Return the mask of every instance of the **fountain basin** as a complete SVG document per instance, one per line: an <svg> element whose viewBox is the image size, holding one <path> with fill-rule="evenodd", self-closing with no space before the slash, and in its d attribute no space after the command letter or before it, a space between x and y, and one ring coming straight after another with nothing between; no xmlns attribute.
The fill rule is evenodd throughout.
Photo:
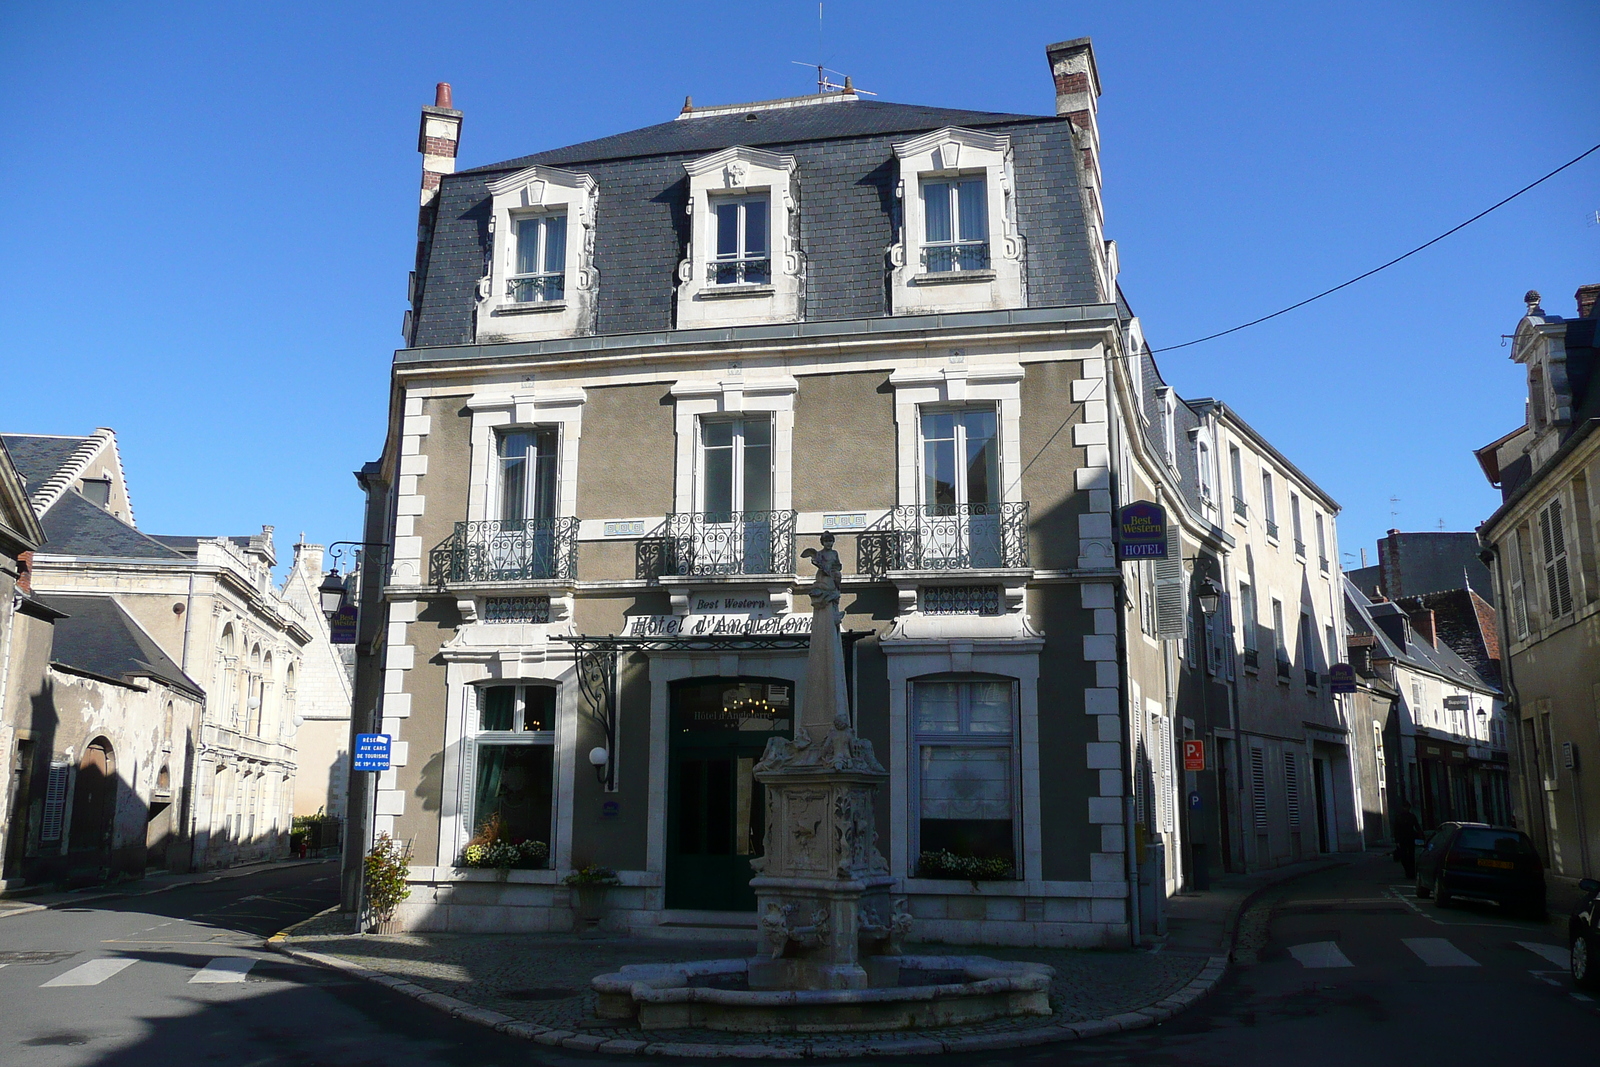
<svg viewBox="0 0 1600 1067"><path fill-rule="evenodd" d="M749 959L729 959L680 963L631 965L591 980L599 1000L596 1014L606 1019L635 1019L643 1030L694 1028L753 1033L816 1033L936 1028L1012 1016L1050 1014L1049 988L1054 969L1038 963L1001 961L981 956L898 956L874 958L868 968L874 984L866 989L820 990L752 990L747 987Z"/></svg>

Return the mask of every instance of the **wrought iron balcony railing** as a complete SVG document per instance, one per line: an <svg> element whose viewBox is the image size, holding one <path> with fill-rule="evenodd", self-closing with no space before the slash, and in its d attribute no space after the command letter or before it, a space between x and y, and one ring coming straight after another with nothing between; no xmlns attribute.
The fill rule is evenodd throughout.
<svg viewBox="0 0 1600 1067"><path fill-rule="evenodd" d="M549 302L564 300L564 273L530 275L513 278L508 282L508 294L516 303Z"/></svg>
<svg viewBox="0 0 1600 1067"><path fill-rule="evenodd" d="M1306 544L1301 540L1297 538L1294 541L1295 556L1302 558L1306 557Z"/></svg>
<svg viewBox="0 0 1600 1067"><path fill-rule="evenodd" d="M1265 524L1267 536L1275 540L1279 537L1279 530L1275 521L1268 519Z"/></svg>
<svg viewBox="0 0 1600 1067"><path fill-rule="evenodd" d="M453 536L431 552L430 579L436 584L455 582L569 580L576 577L577 536L579 521L575 516L541 519L456 522Z"/></svg>
<svg viewBox="0 0 1600 1067"><path fill-rule="evenodd" d="M1233 508L1235 515L1243 518L1248 516L1248 507L1246 501L1238 496L1233 497Z"/></svg>
<svg viewBox="0 0 1600 1067"><path fill-rule="evenodd" d="M764 285L771 284L771 259L763 256L711 261L708 265L707 280L716 285Z"/></svg>
<svg viewBox="0 0 1600 1067"><path fill-rule="evenodd" d="M658 573L682 575L792 574L795 570L794 536L796 513L792 510L678 513L666 515L665 537L660 540L661 554Z"/></svg>
<svg viewBox="0 0 1600 1067"><path fill-rule="evenodd" d="M878 578L893 570L955 570L1028 567L1028 502L1008 502L953 505L908 505L895 507L888 516L888 528L862 532L858 538L858 570Z"/></svg>
<svg viewBox="0 0 1600 1067"><path fill-rule="evenodd" d="M1259 669L1259 651L1254 648L1245 648L1243 652L1243 657L1244 667L1251 669Z"/></svg>
<svg viewBox="0 0 1600 1067"><path fill-rule="evenodd" d="M1280 679L1287 681L1291 675L1291 664L1287 658L1278 658L1276 662L1277 670L1277 674Z"/></svg>
<svg viewBox="0 0 1600 1067"><path fill-rule="evenodd" d="M990 249L987 241L977 241L926 246L922 251L922 263L927 273L942 273L958 271L985 270L990 268Z"/></svg>
<svg viewBox="0 0 1600 1067"><path fill-rule="evenodd" d="M1319 674L1315 669L1309 668L1305 668L1304 672L1305 678L1305 685L1309 688L1316 688L1319 683Z"/></svg>
<svg viewBox="0 0 1600 1067"><path fill-rule="evenodd" d="M1319 568L1324 573L1328 573L1330 569L1330 560L1325 556L1319 556Z"/></svg>

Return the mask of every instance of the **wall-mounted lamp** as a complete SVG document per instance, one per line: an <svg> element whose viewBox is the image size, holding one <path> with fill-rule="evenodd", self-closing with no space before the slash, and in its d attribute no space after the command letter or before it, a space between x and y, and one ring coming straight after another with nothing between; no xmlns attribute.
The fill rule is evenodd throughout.
<svg viewBox="0 0 1600 1067"><path fill-rule="evenodd" d="M606 768L609 762L609 752L604 746L596 746L590 750L588 757L589 761L596 771L598 781L603 785L606 783Z"/></svg>
<svg viewBox="0 0 1600 1067"><path fill-rule="evenodd" d="M343 578L336 569L330 569L318 588L321 609L324 614L330 617L337 613L344 599L345 593L345 586Z"/></svg>
<svg viewBox="0 0 1600 1067"><path fill-rule="evenodd" d="M1197 598L1201 612L1208 617L1214 615L1219 608L1222 595L1222 588L1212 579L1207 577L1200 583Z"/></svg>

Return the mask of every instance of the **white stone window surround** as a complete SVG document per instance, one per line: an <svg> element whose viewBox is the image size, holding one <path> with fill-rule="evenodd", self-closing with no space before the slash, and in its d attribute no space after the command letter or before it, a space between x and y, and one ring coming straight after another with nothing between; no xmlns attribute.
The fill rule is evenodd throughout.
<svg viewBox="0 0 1600 1067"><path fill-rule="evenodd" d="M669 390L674 399L675 441L674 511L687 514L697 510L701 423L704 417L770 414L773 421L772 448L772 509L781 511L793 508L792 458L793 454L794 402L799 383L791 376L746 379L730 375L718 380L679 380Z"/></svg>
<svg viewBox="0 0 1600 1067"><path fill-rule="evenodd" d="M686 211L691 222L688 256L678 264L677 329L707 326L789 322L803 319L805 257L799 246L799 189L796 158L743 146L734 146L684 164L690 186ZM772 281L766 284L715 284L707 275L717 249L717 219L715 206L719 196L746 198L764 194L768 199L768 239Z"/></svg>
<svg viewBox="0 0 1600 1067"><path fill-rule="evenodd" d="M490 229L491 250L488 273L477 285L476 339L481 342L541 339L591 333L598 276L592 264L598 188L592 176L545 166L534 166L491 182L487 187L492 199ZM557 213L566 214L565 285L562 300L517 302L510 293L512 275L516 275L518 219Z"/></svg>
<svg viewBox="0 0 1600 1067"><path fill-rule="evenodd" d="M446 661L447 709L440 803L440 831L436 864L442 868L452 868L472 834L470 806L471 783L463 778L465 743L477 736L477 688L486 685L554 685L557 689L552 797L552 831L550 869L528 873L537 881L556 882L561 872L571 868L571 817L576 766L576 727L582 710L574 663L569 650L526 647L458 647L453 643L440 653Z"/></svg>
<svg viewBox="0 0 1600 1067"><path fill-rule="evenodd" d="M902 879L907 892L936 892L950 888L951 880L908 877L912 867L910 821L915 815L911 757L914 741L910 728L910 696L912 680L937 675L989 675L1015 680L1017 696L1016 723L1013 741L1020 763L1018 814L1021 821L1017 880L985 884L985 891L1008 895L1037 895L1050 891L1042 878L1038 742L1038 661L1043 639L1012 639L999 641L964 641L884 640L881 646L887 659L890 693L890 749L886 762L890 771L890 825L907 829L892 836L889 858L891 873Z"/></svg>
<svg viewBox="0 0 1600 1067"><path fill-rule="evenodd" d="M900 505L921 504L921 414L923 407L994 406L999 414L1001 502L1021 502L1020 386L1025 372L1020 364L972 364L952 362L944 366L904 367L893 372L888 382L893 390L897 436L896 502Z"/></svg>
<svg viewBox="0 0 1600 1067"><path fill-rule="evenodd" d="M1016 226L1011 138L958 127L947 127L892 146L900 174L895 193L901 204L901 220L897 242L888 250L892 267L891 312L897 314L1027 306L1023 240ZM985 177L990 267L986 270L927 272L921 264L926 222L921 190L925 182L976 176Z"/></svg>
<svg viewBox="0 0 1600 1067"><path fill-rule="evenodd" d="M544 388L524 386L517 392L477 392L470 397L465 406L472 412L470 477L467 521L479 521L497 517L501 489L498 475L499 435L507 430L555 427L558 431L557 515L564 517L576 514L578 452L581 439L582 411L588 395L582 388Z"/></svg>

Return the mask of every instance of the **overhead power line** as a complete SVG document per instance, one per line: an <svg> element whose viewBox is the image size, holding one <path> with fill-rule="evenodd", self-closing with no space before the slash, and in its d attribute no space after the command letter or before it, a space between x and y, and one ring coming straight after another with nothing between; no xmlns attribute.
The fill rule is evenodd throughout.
<svg viewBox="0 0 1600 1067"><path fill-rule="evenodd" d="M1237 332L1281 316L1339 291L1391 267L1441 241L1523 195L1554 176L1569 168L1600 149L1598 144L1470 218L1424 243L1385 263L1348 280L1286 307L1231 328L1179 344L1150 350L1154 353L1173 351L1204 343Z"/></svg>

